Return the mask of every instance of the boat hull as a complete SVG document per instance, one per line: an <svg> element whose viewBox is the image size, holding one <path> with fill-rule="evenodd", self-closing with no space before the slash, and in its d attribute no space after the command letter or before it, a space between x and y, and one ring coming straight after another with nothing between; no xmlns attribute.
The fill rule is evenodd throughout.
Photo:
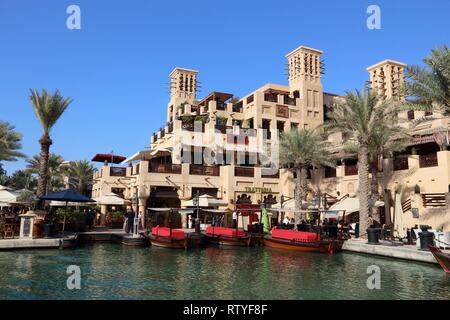
<svg viewBox="0 0 450 320"><path fill-rule="evenodd" d="M203 234L204 238L204 241L208 244L220 246L231 246L248 247L252 246L261 245L263 236L261 235L255 235L235 236L215 235L207 234Z"/></svg>
<svg viewBox="0 0 450 320"><path fill-rule="evenodd" d="M273 238L269 235L264 237L264 245L268 247L286 250L304 252L316 252L327 253L331 254L342 249L342 246L345 240L338 239L336 240L323 240L306 242L302 242L294 241L283 239Z"/></svg>
<svg viewBox="0 0 450 320"><path fill-rule="evenodd" d="M443 253L441 250L436 247L432 246L429 246L430 250L435 258L443 269L447 274L450 274L450 254Z"/></svg>
<svg viewBox="0 0 450 320"><path fill-rule="evenodd" d="M149 240L152 246L160 247L164 248L183 249L187 249L196 247L200 245L202 239L200 235L193 235L187 236L182 239L175 239L170 237L162 236L149 235Z"/></svg>

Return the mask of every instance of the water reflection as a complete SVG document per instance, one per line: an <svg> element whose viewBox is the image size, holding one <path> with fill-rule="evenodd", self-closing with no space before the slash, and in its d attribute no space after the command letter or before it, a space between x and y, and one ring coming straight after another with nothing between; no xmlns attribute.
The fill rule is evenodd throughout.
<svg viewBox="0 0 450 320"><path fill-rule="evenodd" d="M73 250L52 250L5 252L0 253L0 267L3 273L0 279L0 299L7 299L415 299L419 298L436 299L450 299L450 280L438 266L414 263L347 253L331 255L304 253L297 253L265 248L244 248L222 249L213 247L195 250L170 250L159 248L132 248L106 243L90 245ZM66 289L66 267L72 264L79 265L82 273L82 289L73 291ZM381 268L381 290L369 290L366 285L367 267L375 264Z"/></svg>

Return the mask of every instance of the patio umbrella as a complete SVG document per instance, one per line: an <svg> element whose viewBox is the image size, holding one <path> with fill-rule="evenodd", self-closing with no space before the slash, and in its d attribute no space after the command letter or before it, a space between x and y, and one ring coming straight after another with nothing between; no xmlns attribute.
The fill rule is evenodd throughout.
<svg viewBox="0 0 450 320"><path fill-rule="evenodd" d="M269 223L267 210L268 209L264 208L262 210L262 216L261 220L263 225L263 231L265 232L269 232Z"/></svg>
<svg viewBox="0 0 450 320"><path fill-rule="evenodd" d="M67 210L68 203L71 202L76 203L80 203L95 202L94 200L81 194L76 190L72 189L67 189L62 191L39 197L39 199L43 200L58 201L62 201L66 203L66 208ZM64 215L63 228L63 234L64 236L65 221L65 217Z"/></svg>

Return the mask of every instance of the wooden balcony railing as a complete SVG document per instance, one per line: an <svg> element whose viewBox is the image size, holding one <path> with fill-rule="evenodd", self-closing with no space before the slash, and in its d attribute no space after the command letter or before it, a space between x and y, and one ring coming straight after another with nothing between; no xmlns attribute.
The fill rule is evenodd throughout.
<svg viewBox="0 0 450 320"><path fill-rule="evenodd" d="M406 157L398 157L393 159L393 170L396 171L403 170L407 170L409 169L408 158Z"/></svg>
<svg viewBox="0 0 450 320"><path fill-rule="evenodd" d="M279 178L280 176L280 172L278 169L277 171L274 175L273 170L274 169L266 169L262 168L261 173L261 177L264 178Z"/></svg>
<svg viewBox="0 0 450 320"><path fill-rule="evenodd" d="M250 95L252 96L247 97L246 102L248 104L252 103L254 100L254 95Z"/></svg>
<svg viewBox="0 0 450 320"><path fill-rule="evenodd" d="M357 164L353 165L345 165L345 176L357 175L358 173L358 168Z"/></svg>
<svg viewBox="0 0 450 320"><path fill-rule="evenodd" d="M246 177L254 177L254 167L235 167L235 176Z"/></svg>
<svg viewBox="0 0 450 320"><path fill-rule="evenodd" d="M120 167L110 167L110 176L126 176L126 168Z"/></svg>
<svg viewBox="0 0 450 320"><path fill-rule="evenodd" d="M264 96L264 101L277 103L278 101L278 95L276 94L269 93L265 93Z"/></svg>
<svg viewBox="0 0 450 320"><path fill-rule="evenodd" d="M423 207L444 207L446 206L446 202L445 195L444 193L430 193L426 194L422 194Z"/></svg>
<svg viewBox="0 0 450 320"><path fill-rule="evenodd" d="M438 164L437 153L433 153L435 154L421 155L419 157L419 167L421 168L438 166Z"/></svg>
<svg viewBox="0 0 450 320"><path fill-rule="evenodd" d="M216 110L218 110L225 111L227 106L225 103L217 101L216 104Z"/></svg>
<svg viewBox="0 0 450 320"><path fill-rule="evenodd" d="M155 164L149 163L149 172L156 173L166 173L181 174L181 165L179 164Z"/></svg>
<svg viewBox="0 0 450 320"><path fill-rule="evenodd" d="M220 176L220 167L218 166L210 166L198 165L190 164L189 171L190 174L193 175L197 175L216 176Z"/></svg>

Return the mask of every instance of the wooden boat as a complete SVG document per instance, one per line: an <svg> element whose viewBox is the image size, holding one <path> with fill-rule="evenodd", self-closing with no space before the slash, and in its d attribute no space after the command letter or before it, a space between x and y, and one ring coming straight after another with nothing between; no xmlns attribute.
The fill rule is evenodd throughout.
<svg viewBox="0 0 450 320"><path fill-rule="evenodd" d="M203 237L199 234L193 233L186 233L182 230L164 227L155 226L157 227L152 228L152 232L148 236L152 246L162 247L167 248L186 249L195 247L199 245Z"/></svg>
<svg viewBox="0 0 450 320"><path fill-rule="evenodd" d="M450 254L442 252L439 248L433 246L429 246L429 248L431 252L440 265L444 270L445 272L450 274Z"/></svg>
<svg viewBox="0 0 450 320"><path fill-rule="evenodd" d="M273 229L271 235L264 236L264 245L269 247L294 251L307 252L319 252L331 254L342 249L345 239L321 239L320 234L312 232L299 231L279 229Z"/></svg>
<svg viewBox="0 0 450 320"><path fill-rule="evenodd" d="M208 226L205 232L202 233L204 237L205 242L213 245L226 246L245 246L245 247L258 245L262 243L263 234L248 233L241 229L221 227Z"/></svg>

